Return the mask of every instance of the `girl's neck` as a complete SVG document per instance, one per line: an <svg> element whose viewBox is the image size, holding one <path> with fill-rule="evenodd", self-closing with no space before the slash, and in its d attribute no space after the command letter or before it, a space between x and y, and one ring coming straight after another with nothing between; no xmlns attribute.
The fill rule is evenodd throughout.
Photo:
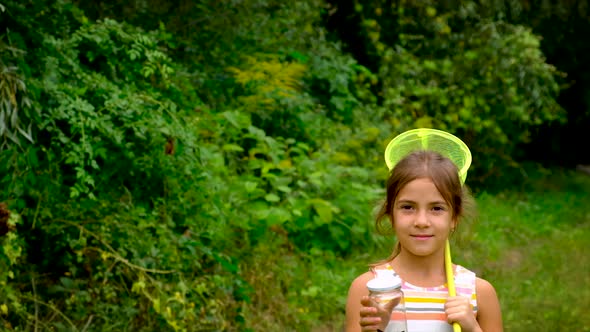
<svg viewBox="0 0 590 332"><path fill-rule="evenodd" d="M424 287L433 287L443 285L446 281L444 261L444 253L432 255L427 257L421 257L412 255L402 250L399 255L394 258L391 264L393 268L400 276L404 280L414 285Z"/></svg>

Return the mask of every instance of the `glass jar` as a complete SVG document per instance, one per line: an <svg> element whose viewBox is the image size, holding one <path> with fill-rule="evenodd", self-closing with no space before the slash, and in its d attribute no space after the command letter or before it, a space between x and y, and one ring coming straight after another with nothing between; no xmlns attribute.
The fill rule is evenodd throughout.
<svg viewBox="0 0 590 332"><path fill-rule="evenodd" d="M385 332L407 332L407 324L404 295L401 289L401 279L391 270L375 270L377 276L368 282L367 286L372 307L376 307L383 323L381 330Z"/></svg>

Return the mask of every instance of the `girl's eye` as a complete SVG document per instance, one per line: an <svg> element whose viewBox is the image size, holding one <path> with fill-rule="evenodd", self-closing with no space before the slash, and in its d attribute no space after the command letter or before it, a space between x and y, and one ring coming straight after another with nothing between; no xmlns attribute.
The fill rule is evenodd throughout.
<svg viewBox="0 0 590 332"><path fill-rule="evenodd" d="M441 206L437 206L433 207L433 210L437 212L440 212L445 211L445 208Z"/></svg>
<svg viewBox="0 0 590 332"><path fill-rule="evenodd" d="M410 205L402 205L399 207L403 210L411 210L412 208L412 206Z"/></svg>

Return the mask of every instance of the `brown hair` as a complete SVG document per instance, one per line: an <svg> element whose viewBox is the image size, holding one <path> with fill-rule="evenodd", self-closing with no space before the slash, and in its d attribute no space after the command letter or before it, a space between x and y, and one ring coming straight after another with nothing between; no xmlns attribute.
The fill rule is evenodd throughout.
<svg viewBox="0 0 590 332"><path fill-rule="evenodd" d="M413 152L398 162L391 171L386 186L386 198L381 204L376 216L376 227L379 233L388 234L394 222L393 217L393 206L397 196L403 187L412 181L421 178L427 178L431 179L445 201L451 208L451 216L457 223L467 215L472 215L475 209L475 203L467 187L462 185L458 173L458 169L454 163L449 159L436 152L423 150ZM376 264L382 263L390 261L398 255L401 249L398 241L392 254L385 260Z"/></svg>

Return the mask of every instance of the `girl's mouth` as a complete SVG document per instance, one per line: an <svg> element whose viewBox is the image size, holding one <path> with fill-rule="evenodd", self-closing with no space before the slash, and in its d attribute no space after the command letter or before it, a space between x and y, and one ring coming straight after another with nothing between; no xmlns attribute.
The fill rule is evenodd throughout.
<svg viewBox="0 0 590 332"><path fill-rule="evenodd" d="M432 235L412 235L410 236L419 240L426 240L434 236Z"/></svg>

